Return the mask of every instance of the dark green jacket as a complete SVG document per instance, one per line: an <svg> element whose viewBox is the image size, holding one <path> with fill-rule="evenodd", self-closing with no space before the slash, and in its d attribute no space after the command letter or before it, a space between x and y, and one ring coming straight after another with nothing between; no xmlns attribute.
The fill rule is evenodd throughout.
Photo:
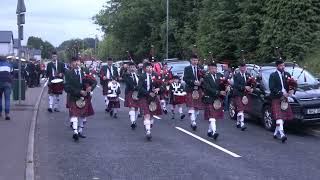
<svg viewBox="0 0 320 180"><path fill-rule="evenodd" d="M278 72L276 71L271 74L269 79L270 97L272 99L277 99L282 97L283 95L281 81ZM288 86L286 80L287 77L291 77L290 73L286 72L284 72L282 77L283 81L284 87L288 93L289 86L288 88Z"/></svg>
<svg viewBox="0 0 320 180"><path fill-rule="evenodd" d="M65 83L64 88L67 94L68 94L67 96L69 101L77 101L81 96L80 92L82 91L80 90L85 90L85 84L87 84L92 87L92 91L95 88L97 83L96 80L82 80L83 83L81 85L80 80L80 76L77 75L74 69L70 70L68 70L65 74ZM84 78L84 73L85 72L81 71L81 77Z"/></svg>
<svg viewBox="0 0 320 180"><path fill-rule="evenodd" d="M224 76L223 75L219 73L216 74L217 80L216 78L215 82L210 73L204 77L203 87L204 93L203 102L206 103L212 103L218 98L220 93L219 86L219 79Z"/></svg>
<svg viewBox="0 0 320 180"><path fill-rule="evenodd" d="M239 96L241 97L245 95L245 88L246 84L245 79L241 76L240 72L239 72L235 74L234 77L233 94L235 96ZM246 76L246 80L248 80L250 76L250 74L246 72L245 75Z"/></svg>

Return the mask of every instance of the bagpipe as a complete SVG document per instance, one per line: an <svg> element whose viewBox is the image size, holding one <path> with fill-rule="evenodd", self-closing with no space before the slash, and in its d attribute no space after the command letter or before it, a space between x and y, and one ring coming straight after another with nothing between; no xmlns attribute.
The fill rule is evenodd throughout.
<svg viewBox="0 0 320 180"><path fill-rule="evenodd" d="M219 79L218 86L219 92L223 91L227 92L230 91L230 83L229 79L228 79L224 77L220 77ZM214 100L213 105L214 109L218 110L219 109L222 107L222 103L221 99L222 99L225 97L221 95L220 94L218 98Z"/></svg>
<svg viewBox="0 0 320 180"><path fill-rule="evenodd" d="M96 82L96 80L93 75L89 73L90 74L86 74L85 72L84 77L82 77L82 90L86 91L86 95L79 98L76 102L76 106L81 109L85 107L86 105L86 99L93 95L92 90L93 92L92 88L91 91L88 91L88 88L93 86Z"/></svg>
<svg viewBox="0 0 320 180"><path fill-rule="evenodd" d="M154 112L156 111L158 107L157 106L157 97L158 93L157 92L153 92L155 91L155 87L152 88L152 93L148 94L147 97L148 107L150 111L150 112Z"/></svg>

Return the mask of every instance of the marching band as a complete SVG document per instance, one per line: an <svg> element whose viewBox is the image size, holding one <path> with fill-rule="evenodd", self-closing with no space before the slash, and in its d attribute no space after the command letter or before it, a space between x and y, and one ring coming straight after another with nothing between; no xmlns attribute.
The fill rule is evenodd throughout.
<svg viewBox="0 0 320 180"><path fill-rule="evenodd" d="M105 102L105 111L109 113L112 118L118 118L118 110L121 106L120 100L121 88L121 84L124 84L125 94L124 105L129 111L128 115L131 129L134 130L138 127L137 123L139 116L143 116L143 125L145 130L145 134L147 141L152 139L151 131L154 126L154 116L159 116L168 113L168 106L171 105L171 119L175 119L177 111L179 114L179 119L182 120L186 117L184 108L187 108L190 121L190 126L193 131L197 131L197 122L200 118L200 111L204 111L204 120L208 121L208 127L207 136L215 140L220 136L217 130L217 121L224 119L226 108L227 96L231 96L236 108L236 127L242 131L246 130L244 111L253 107L250 96L256 89L257 84L256 79L247 72L246 63L243 61L239 63L239 71L233 75L232 72L227 76L218 72L217 64L214 62L208 63L208 69L206 72L199 64L199 58L197 54L193 54L190 62L190 66L185 67L183 79L178 76L173 74L170 67L165 63L160 63L155 61L154 54L152 54L151 62L146 60L143 64L135 64L132 59L127 65L126 70L122 72L121 78L119 78L118 68L113 65L113 58L107 58L107 64L102 66L99 75L102 92ZM46 74L49 80L48 86L49 104L48 110L50 113L55 112L59 112L59 95L61 95L63 90L67 93L67 105L74 141L79 141L79 138L86 138L83 132L84 126L87 121L87 117L94 115L94 112L91 100L93 91L98 83L96 79L86 68L81 67L79 58L71 58L70 69L66 71L63 63L58 61L57 53L53 53L51 62L47 65ZM276 123L276 127L273 135L275 139L279 139L284 143L287 139L284 130L284 125L285 121L292 119L292 111L287 99L295 93L295 87L296 83L289 73L284 71L284 61L280 58L276 63L277 70L270 75L269 83L271 94L271 112ZM233 85L229 82L233 78ZM184 81L185 85L180 81Z"/></svg>

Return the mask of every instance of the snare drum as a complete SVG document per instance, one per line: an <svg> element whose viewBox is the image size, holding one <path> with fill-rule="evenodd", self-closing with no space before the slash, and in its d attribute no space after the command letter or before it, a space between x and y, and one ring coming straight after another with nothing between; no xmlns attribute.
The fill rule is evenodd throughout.
<svg viewBox="0 0 320 180"><path fill-rule="evenodd" d="M51 93L54 94L62 94L64 89L63 79L58 78L56 79L51 80L51 84L49 88L51 87Z"/></svg>

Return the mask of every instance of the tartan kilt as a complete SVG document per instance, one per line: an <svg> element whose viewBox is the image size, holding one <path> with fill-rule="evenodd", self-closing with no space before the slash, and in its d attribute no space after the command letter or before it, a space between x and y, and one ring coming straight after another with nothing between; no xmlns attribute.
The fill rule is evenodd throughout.
<svg viewBox="0 0 320 180"><path fill-rule="evenodd" d="M224 118L224 114L223 110L224 108L223 103L221 106L221 108L217 110L215 109L214 108L213 103L209 103L211 104L205 104L204 118L205 120L209 120L210 118L214 118L218 120L218 119L222 119ZM221 102L221 103L224 101L220 100Z"/></svg>
<svg viewBox="0 0 320 180"><path fill-rule="evenodd" d="M139 106L139 100L133 100L132 96L133 92L134 91L130 91L126 93L125 98L124 107L126 107L133 108L131 107L138 108Z"/></svg>
<svg viewBox="0 0 320 180"><path fill-rule="evenodd" d="M205 105L202 101L203 97L203 92L200 88L198 91L199 91L199 98L196 100L195 101L192 97L192 90L191 92L187 92L186 99L186 105L187 107L191 107L201 110L205 109Z"/></svg>
<svg viewBox="0 0 320 180"><path fill-rule="evenodd" d="M187 103L186 102L186 96L178 96L172 95L170 98L170 104L175 105L179 105Z"/></svg>
<svg viewBox="0 0 320 180"><path fill-rule="evenodd" d="M85 97L86 106L85 107L81 109L76 106L76 102L74 101L68 101L67 105L69 106L69 116L72 117L86 117L94 115L94 111L92 106L91 99L93 97L89 96L91 97Z"/></svg>
<svg viewBox="0 0 320 180"><path fill-rule="evenodd" d="M62 83L58 83L54 84L52 83L48 83L48 94L60 95L63 94L64 86L64 84Z"/></svg>
<svg viewBox="0 0 320 180"><path fill-rule="evenodd" d="M293 114L290 104L289 105L287 110L285 111L284 112L281 108L281 104L280 106L281 102L280 99L273 99L272 101L271 108L272 116L274 120L276 120L281 119L285 121L290 120L294 119L293 118Z"/></svg>
<svg viewBox="0 0 320 180"><path fill-rule="evenodd" d="M70 107L69 103L70 105L70 103L68 99L66 101L66 108L69 109Z"/></svg>
<svg viewBox="0 0 320 180"><path fill-rule="evenodd" d="M140 102L139 105L141 106L139 106L143 113L144 114L146 115L149 114L152 116L155 115L160 116L158 115L162 115L162 111L159 99L157 98L156 97L157 110L153 112L152 113L149 109L149 104L146 98L144 97L145 98L140 98L139 101Z"/></svg>
<svg viewBox="0 0 320 180"><path fill-rule="evenodd" d="M245 106L242 102L242 95L241 97L239 96L234 97L234 101L236 108L236 110L237 112L242 111L250 111L252 106L252 102L251 95L246 95L248 99L248 104L246 105Z"/></svg>
<svg viewBox="0 0 320 180"><path fill-rule="evenodd" d="M170 94L168 90L166 89L165 91L160 94L160 100L169 100L170 96Z"/></svg>
<svg viewBox="0 0 320 180"><path fill-rule="evenodd" d="M115 108L120 108L120 102L119 97L108 97L109 102L108 107L108 109Z"/></svg>

